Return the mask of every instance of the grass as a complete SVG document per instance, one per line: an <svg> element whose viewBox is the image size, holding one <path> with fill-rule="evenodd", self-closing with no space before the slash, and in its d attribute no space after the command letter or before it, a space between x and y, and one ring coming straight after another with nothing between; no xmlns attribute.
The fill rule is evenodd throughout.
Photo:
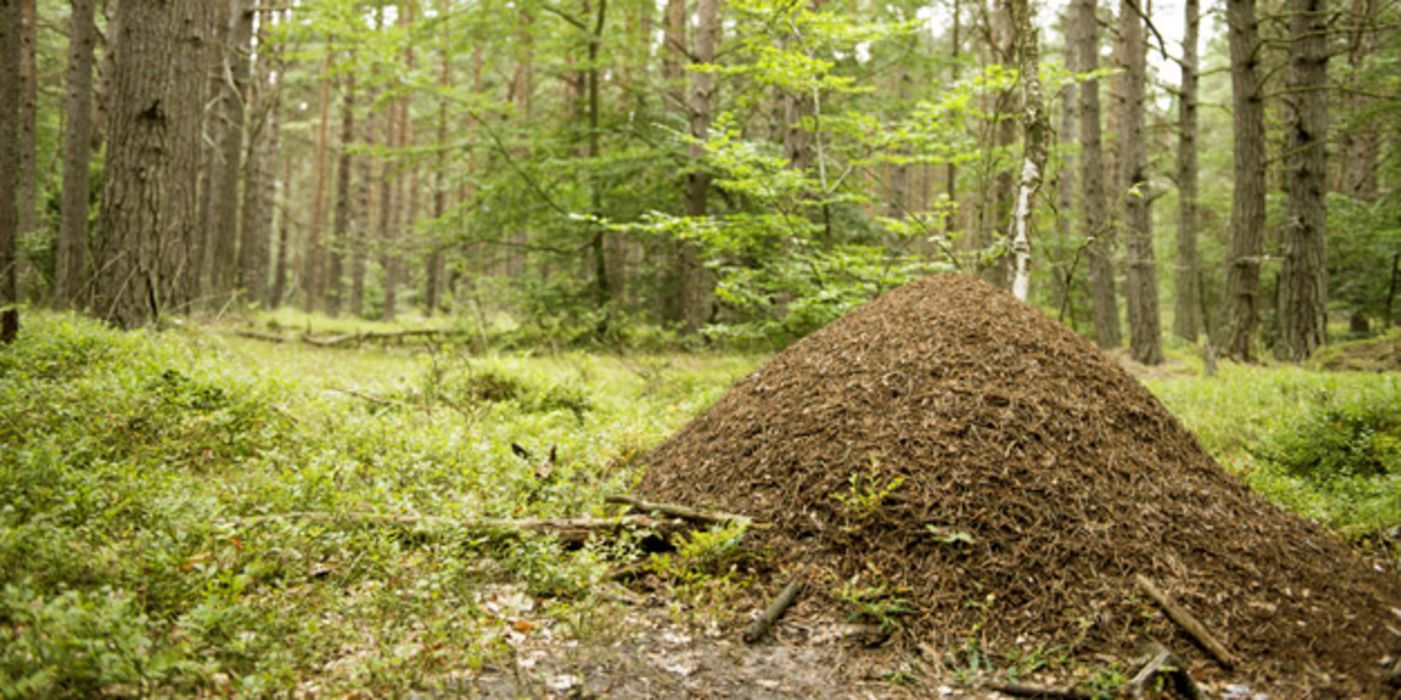
<svg viewBox="0 0 1401 700"><path fill-rule="evenodd" d="M598 594L605 571L624 550L602 545L569 551L547 537L506 537L440 525L389 527L353 520L265 516L302 512L416 514L450 518L611 515L603 496L630 488L637 456L683 424L764 358L736 355L532 353L469 354L453 347L332 350L240 338L214 328L186 327L161 333L118 333L73 316L34 313L17 345L0 351L0 691L4 697L85 697L95 695L392 695L438 686L447 678L509 656L509 636L521 617L540 616L583 630L580 610L607 617L607 603ZM1333 426L1332 416L1367 415L1350 408L1401 400L1398 375L1329 374L1288 367L1225 366L1213 380L1181 372L1148 383L1224 464L1274 500L1355 537L1399 524L1401 507L1394 473L1341 474L1324 478L1281 466L1278 447L1311 443L1297 425ZM697 533L665 565L681 587L693 571L723 580L737 555L731 532ZM384 329L280 312L274 327ZM1346 444L1385 453L1396 445L1365 431L1348 433ZM559 457L546 477L536 468L552 447ZM529 460L512 454L512 442L532 453Z"/></svg>

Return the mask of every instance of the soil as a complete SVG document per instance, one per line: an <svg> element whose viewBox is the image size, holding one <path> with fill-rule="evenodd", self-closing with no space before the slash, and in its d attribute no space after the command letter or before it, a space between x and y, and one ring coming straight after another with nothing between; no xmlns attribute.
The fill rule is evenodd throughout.
<svg viewBox="0 0 1401 700"><path fill-rule="evenodd" d="M893 291L787 349L646 457L641 492L656 499L743 513L768 526L751 530L752 541L767 555L775 591L789 575L805 576L813 589L790 614L815 620L884 614L899 624L898 646L934 650L955 667L977 655L1003 662L1041 650L1100 665L1107 657L1129 662L1148 641L1159 641L1182 656L1193 674L1214 684L1240 682L1278 697L1392 697L1383 677L1401 650L1401 579L1367 565L1317 525L1276 508L1220 467L1152 394L1113 361L1055 321L988 284L963 276L935 276ZM1203 622L1240 660L1229 672L1211 660L1134 585L1141 573Z"/></svg>

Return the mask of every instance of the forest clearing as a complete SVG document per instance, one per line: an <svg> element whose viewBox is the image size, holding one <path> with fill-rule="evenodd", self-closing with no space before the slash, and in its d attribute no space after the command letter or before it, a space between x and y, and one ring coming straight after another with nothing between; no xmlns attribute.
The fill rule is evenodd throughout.
<svg viewBox="0 0 1401 700"><path fill-rule="evenodd" d="M1227 700L1401 698L1401 72L1401 4L1359 0L0 0L0 698L174 697L645 698L1221 698Z"/></svg>

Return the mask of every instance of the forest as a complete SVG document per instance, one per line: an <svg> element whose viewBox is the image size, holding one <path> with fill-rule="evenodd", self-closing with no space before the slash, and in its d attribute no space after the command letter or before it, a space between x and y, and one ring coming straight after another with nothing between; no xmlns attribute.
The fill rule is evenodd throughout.
<svg viewBox="0 0 1401 700"><path fill-rule="evenodd" d="M0 696L659 697L1393 697L1401 685L1401 118L1401 4L1362 0L0 0Z"/></svg>

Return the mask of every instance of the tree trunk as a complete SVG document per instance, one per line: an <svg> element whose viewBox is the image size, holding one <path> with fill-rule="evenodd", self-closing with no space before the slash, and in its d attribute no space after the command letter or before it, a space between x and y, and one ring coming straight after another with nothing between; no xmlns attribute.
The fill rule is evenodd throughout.
<svg viewBox="0 0 1401 700"><path fill-rule="evenodd" d="M353 230L357 225L352 220L351 186L354 164L349 150L354 138L354 119L356 82L353 70L345 78L344 91L342 95L342 117L337 170L336 196L332 238L327 247L329 263L326 284L325 308L329 315L335 316L341 314L344 292L344 270L347 247L351 245L351 239L356 236ZM353 53L349 59L354 62Z"/></svg>
<svg viewBox="0 0 1401 700"><path fill-rule="evenodd" d="M16 103L20 117L18 182L16 186L18 194L18 220L19 242L35 233L37 226L37 153L36 143L37 93L37 20L35 0L20 0L20 39L21 53L19 74L20 86L20 98ZM17 249L15 261L17 284L23 283L28 286L27 260Z"/></svg>
<svg viewBox="0 0 1401 700"><path fill-rule="evenodd" d="M711 282L709 273L703 265L697 246L690 242L681 242L681 299L683 327L687 334L695 334L711 315ZM691 137L700 141L708 138L711 120L715 85L712 74L704 72L695 72L691 77L688 105ZM696 21L695 44L691 53L697 63L708 64L715 60L718 24L718 0L698 0L696 7ZM686 175L686 211L688 216L703 217L708 214L708 197L711 177L699 164L705 153L704 147L697 143L690 146L688 156L699 165Z"/></svg>
<svg viewBox="0 0 1401 700"><path fill-rule="evenodd" d="M1251 341L1258 317L1259 280L1265 218L1264 105L1258 73L1259 52L1258 27L1254 0L1227 0L1228 38L1231 70L1234 135L1234 182L1230 248L1228 252L1222 346L1228 356L1243 361L1251 360Z"/></svg>
<svg viewBox="0 0 1401 700"><path fill-rule="evenodd" d="M1074 155L1065 152L1061 157L1056 177L1056 229L1057 237L1063 250L1068 246L1072 236L1072 223L1071 212L1075 210ZM1076 85L1068 84L1062 88L1060 98L1061 112L1057 133L1061 143L1072 143L1077 139L1076 124ZM1074 280L1066 277L1075 271L1068 266L1064 274L1058 270L1053 275L1054 303L1057 309L1070 309L1069 317L1072 328L1076 327L1076 316L1071 300L1073 293ZM1065 25L1070 26L1071 19L1067 16Z"/></svg>
<svg viewBox="0 0 1401 700"><path fill-rule="evenodd" d="M1153 245L1149 207L1151 184L1148 177L1145 126L1147 66L1146 30L1135 0L1120 0L1120 32L1125 66L1120 161L1122 171L1124 224L1126 233L1126 296L1132 358L1143 364L1154 365L1163 362L1155 254Z"/></svg>
<svg viewBox="0 0 1401 700"><path fill-rule="evenodd" d="M445 22L441 40L442 44L439 50L440 68L439 82L443 93L438 102L438 118L436 142L437 152L434 175L433 218L440 226L445 215L448 190L446 148L448 136L448 101L446 96L453 86L449 50L449 38ZM431 315L437 312L442 305L441 298L444 274L444 248L439 234L435 233L430 237L425 279L425 313ZM446 16L449 11L450 0L439 0L438 16Z"/></svg>
<svg viewBox="0 0 1401 700"><path fill-rule="evenodd" d="M1199 317L1200 302L1199 267L1197 250L1198 224L1198 164L1197 141L1198 106L1198 42L1200 6L1199 0L1186 0L1182 57L1180 64L1182 77L1178 99L1179 134L1177 172L1179 194L1174 309L1174 334L1193 343L1197 339L1201 325Z"/></svg>
<svg viewBox="0 0 1401 700"><path fill-rule="evenodd" d="M270 307L275 309L281 306L285 301L289 277L291 235L290 202L292 192L293 160L290 155L285 158L280 201L278 205L278 241L273 276L273 285L269 299Z"/></svg>
<svg viewBox="0 0 1401 700"><path fill-rule="evenodd" d="M245 99L249 78L254 11L252 0L233 0L227 44L223 52L224 66L222 123L223 138L220 144L219 173L215 179L217 189L213 192L212 265L207 296L219 305L234 289L238 267L237 250L240 221L240 187L243 171L242 157L244 152L246 110Z"/></svg>
<svg viewBox="0 0 1401 700"><path fill-rule="evenodd" d="M1113 237L1107 214L1108 206L1105 192L1100 109L1100 87L1097 78L1083 81L1079 91L1080 188L1082 193L1083 225L1087 243L1088 270L1091 284L1091 296L1097 344L1102 348L1119 347L1121 340L1113 261ZM1097 70L1099 52L1097 10L1096 0L1074 0L1072 8L1074 71L1085 73Z"/></svg>
<svg viewBox="0 0 1401 700"><path fill-rule="evenodd" d="M1287 129L1288 215L1284 231L1284 260L1278 285L1280 333L1279 354L1282 358L1298 361L1305 359L1326 342L1326 278L1325 251L1327 177L1326 144L1328 135L1327 76L1328 47L1327 43L1328 15L1326 0L1291 0L1290 28L1293 45L1288 83L1292 94L1291 115Z"/></svg>
<svg viewBox="0 0 1401 700"><path fill-rule="evenodd" d="M84 305L88 273L88 221L90 194L89 170L92 150L92 93L95 35L93 0L72 0L67 81L67 116L64 139L63 185L54 287L54 303L58 308L78 308Z"/></svg>
<svg viewBox="0 0 1401 700"><path fill-rule="evenodd" d="M203 91L196 86L204 85L203 50L212 29L211 8L204 3L167 3L144 0L128 0L119 7L120 49L115 60L103 199L98 223L97 270L93 309L98 316L119 327L130 328L159 319L161 314L183 310L190 300L194 240L199 228L195 186L200 164L200 131Z"/></svg>
<svg viewBox="0 0 1401 700"><path fill-rule="evenodd" d="M367 268L367 251L372 230L371 222L376 220L373 216L373 188L376 181L375 170L375 157L368 152L359 159L361 171L358 195L358 217L360 224L356 229L352 244L350 269L351 281L349 304L350 313L358 316L364 314L364 296ZM373 107L377 97L377 90L371 88L368 92L366 103L368 108L362 129L362 138L367 149L372 150L378 139L379 119Z"/></svg>
<svg viewBox="0 0 1401 700"><path fill-rule="evenodd" d="M331 82L330 74L333 66L333 52L328 44L325 49L324 65L319 87L319 115L314 156L313 205L303 252L301 286L303 290L306 311L316 311L321 307L325 281L323 277L324 252L323 226L326 215L326 188L329 142L329 114Z"/></svg>
<svg viewBox="0 0 1401 700"><path fill-rule="evenodd" d="M1344 98L1345 111L1358 121L1343 132L1338 150L1343 156L1337 166L1338 172L1336 190L1365 202L1374 202L1378 195L1378 159L1381 143L1375 97L1363 93L1365 89L1362 84L1367 67L1367 61L1377 49L1376 14L1378 10L1376 0L1352 0L1348 20L1352 27L1348 37L1348 55L1349 73L1346 84L1355 89Z"/></svg>
<svg viewBox="0 0 1401 700"><path fill-rule="evenodd" d="M1037 36L1032 24L1029 0L1009 0L1009 10L1017 58L1022 99L1023 157L1012 222L1013 233L1010 244L1014 265L1012 288L1013 294L1018 300L1027 301L1029 293L1031 254L1030 238L1035 210L1035 197L1041 186L1049 148L1050 126L1044 111L1044 102L1039 74L1039 53Z"/></svg>
<svg viewBox="0 0 1401 700"><path fill-rule="evenodd" d="M587 50L589 65L587 72L588 126L588 157L591 163L597 163L601 155L599 76L598 58L600 53L607 13L607 0L584 0L585 17L592 1L598 3ZM609 277L605 243L606 229L593 223L594 230L591 241L594 267L596 301L600 309L606 309L612 300L613 284ZM603 184L598 173L594 172L589 175L591 213L596 217L603 216L602 188ZM610 314L605 314L605 328Z"/></svg>
<svg viewBox="0 0 1401 700"><path fill-rule="evenodd" d="M193 268L190 279L192 299L212 298L219 287L215 284L216 250L219 229L217 200L225 170L221 165L223 161L223 143L228 133L227 102L233 95L226 89L225 72L231 5L229 0L217 0L211 3L212 23L209 39L202 47L203 72L200 86L205 92L202 112L201 163L196 187L199 227L193 249Z"/></svg>
<svg viewBox="0 0 1401 700"><path fill-rule="evenodd" d="M993 178L990 214L991 218L984 228L986 232L982 247L993 247L999 250L982 273L982 278L1000 288L1010 290L1012 271L1009 257L1012 235L1011 225L1016 193L1016 182L1011 165L999 168ZM1010 0L996 0L992 24L993 51L997 62L1011 67L1016 59L1016 37L1012 26ZM994 125L994 144L997 149L1008 151L1017 142L1017 121L1010 119L1001 119ZM1019 93L1013 88L996 95L996 111L1001 114L1021 111L1018 101Z"/></svg>
<svg viewBox="0 0 1401 700"><path fill-rule="evenodd" d="M2 109L0 113L0 345L13 343L18 332L18 300L16 246L19 231L18 190L20 116L17 109ZM0 104L17 105L20 99L21 23L19 0L0 0Z"/></svg>
<svg viewBox="0 0 1401 700"><path fill-rule="evenodd" d="M268 262L277 184L276 158L280 136L281 77L286 65L279 65L275 70L269 28L274 14L267 9L268 0L260 0L262 13L258 18L258 41L255 88L250 91L249 103L255 106L249 120L249 136L246 150L243 198L240 233L238 286L247 293L249 300L264 306L269 304L268 275Z"/></svg>

